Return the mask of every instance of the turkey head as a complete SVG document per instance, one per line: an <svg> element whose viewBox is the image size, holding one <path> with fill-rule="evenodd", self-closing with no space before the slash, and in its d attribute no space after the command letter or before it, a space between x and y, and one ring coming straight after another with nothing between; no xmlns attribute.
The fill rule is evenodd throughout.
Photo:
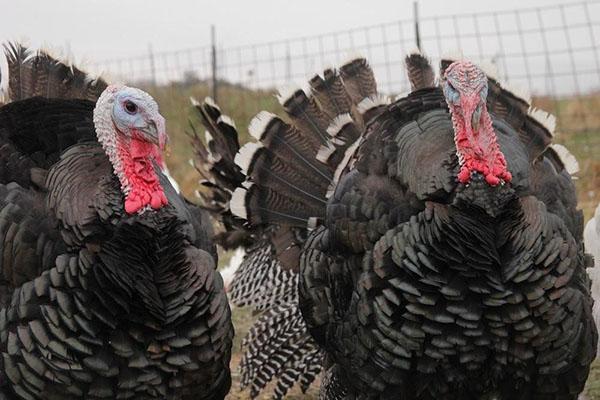
<svg viewBox="0 0 600 400"><path fill-rule="evenodd" d="M501 183L510 182L512 178L511 174L508 170L505 158L498 145L496 134L492 125L492 120L487 110L486 101L488 90L487 78L484 72L474 64L468 61L455 61L445 71L443 79L443 91L452 116L454 131L454 138L460 165L460 171L457 178L459 182L466 184L470 182L473 175L478 173L482 175L489 186L496 186Z"/></svg>
<svg viewBox="0 0 600 400"><path fill-rule="evenodd" d="M127 213L132 214L150 209L158 209L169 203L158 180L157 170L163 168L162 152L168 139L165 129L165 120L159 112L157 103L150 95L141 90L121 85L110 85L101 95L94 110L94 121L97 137L107 155L120 182L122 191L125 196L124 208Z"/></svg>

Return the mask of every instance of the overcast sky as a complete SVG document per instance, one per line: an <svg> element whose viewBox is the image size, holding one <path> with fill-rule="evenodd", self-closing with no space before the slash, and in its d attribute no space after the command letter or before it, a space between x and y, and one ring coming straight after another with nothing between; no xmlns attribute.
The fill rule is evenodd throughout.
<svg viewBox="0 0 600 400"><path fill-rule="evenodd" d="M219 45L225 47L313 34L324 33L372 24L412 18L412 0L303 0L299 1L269 0L172 0L166 1L140 0L0 0L1 19L0 28L0 40L27 39L34 48L43 44L70 49L78 61L84 59L98 61L147 53L148 43L152 43L155 51L170 50L206 45L210 42L210 24L216 25ZM577 2L582 0L420 0L420 12L422 16L429 16L531 7Z"/></svg>

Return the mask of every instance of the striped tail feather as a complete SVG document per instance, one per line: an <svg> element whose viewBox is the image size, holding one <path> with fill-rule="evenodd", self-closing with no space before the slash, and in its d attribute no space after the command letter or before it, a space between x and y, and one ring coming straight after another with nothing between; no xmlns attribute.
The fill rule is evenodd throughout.
<svg viewBox="0 0 600 400"><path fill-rule="evenodd" d="M323 358L323 354L309 334L300 311L296 304L286 303L275 307L261 316L244 340L243 346L246 351L242 360L242 387L251 386L251 397L256 397L267 385L271 381L273 376L277 376L278 380L273 393L273 399L283 399L288 391L297 381L302 380L301 389L305 392L320 372Z"/></svg>
<svg viewBox="0 0 600 400"><path fill-rule="evenodd" d="M426 88L430 88L435 86L435 74L429 60L418 51L406 55L405 62L408 78L411 85L411 90L414 91Z"/></svg>
<svg viewBox="0 0 600 400"><path fill-rule="evenodd" d="M44 50L33 52L21 44L17 43L5 43L4 50L8 65L9 76L8 89L8 96L11 101L16 101L37 96L49 98L78 99L84 99L96 101L108 84L101 78L93 78L88 74L74 66L57 59Z"/></svg>
<svg viewBox="0 0 600 400"><path fill-rule="evenodd" d="M247 176L247 183L234 192L231 208L234 213L254 225L269 224L280 224L306 228L312 227L324 217L326 202L339 165L345 158L346 152L360 137L364 129L367 114L387 104L387 99L378 94L372 71L364 59L355 59L338 69L326 69L322 75L315 75L309 82L311 90L309 94L300 88L280 93L279 99L291 123L287 123L282 119L270 113L260 112L250 124L250 133L259 142L246 144L240 151L236 160Z"/></svg>
<svg viewBox="0 0 600 400"><path fill-rule="evenodd" d="M223 182L224 191L230 201L224 208L248 223L240 227L249 232L245 258L235 273L229 289L230 300L236 306L253 308L260 316L243 340L244 354L240 365L243 387L250 387L250 396L255 397L274 382L273 399L284 398L292 386L298 383L302 391L306 391L322 370L324 354L309 334L298 305L298 288L300 251L309 230L325 217L327 199L336 178L352 150L360 140L365 125L389 103L388 99L378 93L372 70L364 59L355 59L338 69L328 69L310 80L310 93L296 88L280 92L279 99L286 114L284 118L267 112L260 112L250 123L249 132L255 140L242 146L233 158L243 179ZM214 174L227 175L215 160L231 160L229 153L220 158L205 146L198 150L197 164L203 164L202 174L214 186L221 181ZM231 136L226 129L211 129L219 118L214 105L204 103L202 120L214 142L220 142L217 136ZM228 151L228 146L221 146L222 151Z"/></svg>
<svg viewBox="0 0 600 400"><path fill-rule="evenodd" d="M225 231L214 238L223 248L230 249L247 244L251 234L231 212L230 203L233 191L244 182L245 176L235 162L235 157L240 148L237 129L233 120L223 113L211 98L207 97L202 103L192 98L190 99L193 107L206 130L204 142L194 125L190 123L191 131L187 131L195 154L195 160L189 160L201 176L200 184L202 188L196 194L203 200L204 206L223 224Z"/></svg>

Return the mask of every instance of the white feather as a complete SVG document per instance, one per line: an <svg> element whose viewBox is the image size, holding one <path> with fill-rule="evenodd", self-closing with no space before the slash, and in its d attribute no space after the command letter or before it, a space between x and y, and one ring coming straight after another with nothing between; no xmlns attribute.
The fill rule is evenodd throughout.
<svg viewBox="0 0 600 400"><path fill-rule="evenodd" d="M406 97L413 92L410 90L406 90L399 93L399 94L394 97L394 101L396 101Z"/></svg>
<svg viewBox="0 0 600 400"><path fill-rule="evenodd" d="M342 63L338 64L344 66L353 62L356 60L361 59L367 59L365 55L353 50L348 52L347 53L343 59Z"/></svg>
<svg viewBox="0 0 600 400"><path fill-rule="evenodd" d="M247 213L245 203L246 194L248 193L246 189L239 187L235 189L232 195L230 203L230 209L233 215L234 215L245 220L247 219Z"/></svg>
<svg viewBox="0 0 600 400"><path fill-rule="evenodd" d="M390 104L390 99L386 96L381 94L377 94L377 95L365 98L357 105L357 109L360 114L363 114L368 111L374 108L381 106Z"/></svg>
<svg viewBox="0 0 600 400"><path fill-rule="evenodd" d="M245 254L245 250L242 248L237 248L234 253L231 257L228 264L224 268L219 271L223 279L225 291L228 292L231 284L233 280L235 273L241 264L244 259Z"/></svg>
<svg viewBox="0 0 600 400"><path fill-rule="evenodd" d="M294 93L295 93L299 90L305 90L300 87L301 86L295 85L285 85L278 88L278 93L276 96L280 104L282 105L291 98Z"/></svg>
<svg viewBox="0 0 600 400"><path fill-rule="evenodd" d="M266 111L262 111L256 115L251 121L248 128L250 135L257 140L261 140L265 132L266 127L270 123L272 119L277 118L276 115Z"/></svg>
<svg viewBox="0 0 600 400"><path fill-rule="evenodd" d="M205 96L204 102L210 106L215 108L220 111L221 110L219 106L216 103L211 97L207 96L206 98Z"/></svg>
<svg viewBox="0 0 600 400"><path fill-rule="evenodd" d="M571 175L573 175L579 172L579 166L578 162L576 158L565 146L558 144L552 144L551 146L563 163L567 172Z"/></svg>
<svg viewBox="0 0 600 400"><path fill-rule="evenodd" d="M234 161L242 170L244 174L247 174L251 163L255 154L259 149L264 146L259 142L248 142L239 150L234 159Z"/></svg>
<svg viewBox="0 0 600 400"><path fill-rule="evenodd" d="M553 135L556 127L556 119L554 115L548 113L543 110L532 107L530 107L528 111L528 115L537 121L549 131L551 135Z"/></svg>
<svg viewBox="0 0 600 400"><path fill-rule="evenodd" d="M163 173L167 178L175 190L178 194L181 193L180 188L177 182L171 175L165 162L164 168L162 171Z"/></svg>
<svg viewBox="0 0 600 400"><path fill-rule="evenodd" d="M230 127L236 128L235 122L229 116L225 115L221 115L217 120L217 123L222 122L226 124L232 126Z"/></svg>
<svg viewBox="0 0 600 400"><path fill-rule="evenodd" d="M212 136L208 130L206 130L205 133L205 143L208 145L212 140L213 142L213 138Z"/></svg>
<svg viewBox="0 0 600 400"><path fill-rule="evenodd" d="M189 99L191 103L194 107L200 105L199 101L193 97L191 96L190 95Z"/></svg>
<svg viewBox="0 0 600 400"><path fill-rule="evenodd" d="M596 209L594 217L589 220L585 227L584 234L584 240L586 251L591 254L594 258L595 264L595 268L600 269L600 203ZM599 301L600 304L600 298Z"/></svg>
<svg viewBox="0 0 600 400"><path fill-rule="evenodd" d="M328 145L321 145L316 156L316 159L321 162L325 164L331 155L335 152L336 148L332 145L330 144L326 144Z"/></svg>
<svg viewBox="0 0 600 400"><path fill-rule="evenodd" d="M519 85L513 83L505 82L500 82L503 89L513 94L514 96L523 100L528 104L531 104L531 95L529 91L523 87Z"/></svg>
<svg viewBox="0 0 600 400"><path fill-rule="evenodd" d="M337 167L335 171L333 179L331 183L328 188L327 195L326 193L326 198L330 198L334 193L335 189L343 171L349 163L350 159L355 153L359 146L362 141L362 137L359 137L354 143L347 148L345 152L344 157Z"/></svg>
<svg viewBox="0 0 600 400"><path fill-rule="evenodd" d="M337 136L343 127L347 124L354 122L350 114L348 113L337 115L327 129L328 134L333 137Z"/></svg>
<svg viewBox="0 0 600 400"><path fill-rule="evenodd" d="M414 55L423 55L423 54L419 48L415 46L408 51L407 56Z"/></svg>

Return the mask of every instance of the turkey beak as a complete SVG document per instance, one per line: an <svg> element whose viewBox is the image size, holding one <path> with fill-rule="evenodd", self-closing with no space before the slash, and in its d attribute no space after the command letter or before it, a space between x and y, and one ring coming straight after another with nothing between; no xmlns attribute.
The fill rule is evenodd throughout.
<svg viewBox="0 0 600 400"><path fill-rule="evenodd" d="M165 123L165 119L159 114L149 120L147 124L142 130L144 133L147 140L152 143L158 146L162 150L164 150L168 141L168 135L166 134Z"/></svg>

